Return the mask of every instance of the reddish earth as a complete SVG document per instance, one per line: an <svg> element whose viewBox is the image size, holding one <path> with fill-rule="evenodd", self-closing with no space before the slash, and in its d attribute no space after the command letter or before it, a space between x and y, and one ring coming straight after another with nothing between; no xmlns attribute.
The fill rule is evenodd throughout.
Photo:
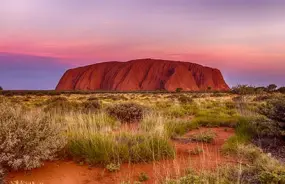
<svg viewBox="0 0 285 184"><path fill-rule="evenodd" d="M198 171L201 170L211 170L222 164L235 162L233 158L223 156L220 152L221 147L228 138L234 134L234 130L229 128L226 130L223 128L210 128L217 136L213 143L208 144L202 143L184 143L176 141L172 142L175 146L177 153L176 159L159 161L151 163L131 164L123 164L119 172L114 173L110 173L102 167L94 167L82 166L70 161L64 161L48 162L41 168L35 169L31 171L23 172L16 172L10 173L7 178L9 182L17 180L24 181L34 181L35 183L54 184L109 184L111 183L118 184L124 181L138 181L138 175L143 172L147 174L150 178L146 183L158 183L168 177L175 177L183 175L185 170L190 167ZM198 155L192 155L188 152L198 147L202 148L204 151ZM200 129L191 132L190 134L202 133L209 130L209 128L200 128Z"/></svg>
<svg viewBox="0 0 285 184"><path fill-rule="evenodd" d="M213 90L230 90L224 79L220 71L216 69L188 62L170 61L165 60L143 59L138 60L134 60L126 62L109 62L101 63L68 70L63 76L57 85L56 90L105 90L128 91L151 90L161 90L174 91L178 88L181 88L186 91L192 91L207 90L209 87Z"/></svg>

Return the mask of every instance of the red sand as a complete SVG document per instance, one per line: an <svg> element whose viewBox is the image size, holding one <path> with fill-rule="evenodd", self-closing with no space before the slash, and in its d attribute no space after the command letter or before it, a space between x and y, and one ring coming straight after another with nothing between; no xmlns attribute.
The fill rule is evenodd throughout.
<svg viewBox="0 0 285 184"><path fill-rule="evenodd" d="M8 174L7 181L32 181L36 183L53 184L111 184L109 183L119 184L123 181L138 181L138 175L143 172L147 174L150 178L146 183L157 183L167 177L171 177L180 176L184 174L185 169L191 167L196 170L211 170L222 164L233 161L233 158L228 158L220 154L221 147L228 138L234 134L234 130L229 128L228 128L226 132L224 128L202 128L193 131L189 134L201 133L210 129L217 134L217 136L212 144L199 143L187 143L187 144L176 141L174 143L177 153L176 159L172 160L165 160L151 163L131 164L122 164L120 171L112 174L102 167L94 167L82 166L70 161L66 161L46 162L44 167L25 172L13 172ZM199 155L190 155L189 150L194 150L197 146L205 150Z"/></svg>

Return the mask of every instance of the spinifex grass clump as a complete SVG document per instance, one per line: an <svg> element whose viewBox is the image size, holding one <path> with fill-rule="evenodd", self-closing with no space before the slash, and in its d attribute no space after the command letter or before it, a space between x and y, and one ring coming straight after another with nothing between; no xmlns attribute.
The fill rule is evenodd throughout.
<svg viewBox="0 0 285 184"><path fill-rule="evenodd" d="M209 143L213 142L214 138L216 137L216 133L211 131L207 131L205 132L201 132L201 133L190 136L190 139L193 141L202 142Z"/></svg>
<svg viewBox="0 0 285 184"><path fill-rule="evenodd" d="M135 134L129 133L111 134L93 133L89 132L84 135L79 135L75 133L69 135L69 142L67 148L69 153L75 158L82 159L87 162L91 164L105 164L117 162L146 162L168 158L173 158L175 154L174 149L170 144L168 139L159 135L146 134Z"/></svg>
<svg viewBox="0 0 285 184"><path fill-rule="evenodd" d="M106 110L109 115L116 118L122 122L129 123L139 121L143 118L145 107L142 106L138 104L132 103L121 103L123 104L118 104L108 107Z"/></svg>
<svg viewBox="0 0 285 184"><path fill-rule="evenodd" d="M126 162L145 162L167 158L173 158L174 154L175 154L174 149L170 143L168 137L158 132L121 132L123 131L117 128L121 127L114 120L103 113L81 117L75 114L71 117L67 117L69 122L68 133L68 140L67 151L73 158L93 164L104 164Z"/></svg>
<svg viewBox="0 0 285 184"><path fill-rule="evenodd" d="M196 115L199 111L198 105L193 102L194 103L182 104L175 104L165 108L161 108L160 110L167 116L170 118L182 118L188 116L188 117L191 116Z"/></svg>
<svg viewBox="0 0 285 184"><path fill-rule="evenodd" d="M190 97L185 95L181 95L178 97L178 101L183 104L186 104L194 102L192 101L194 100Z"/></svg>
<svg viewBox="0 0 285 184"><path fill-rule="evenodd" d="M211 102L212 103L208 103L204 105L201 105L199 112L198 112L193 120L193 122L194 122L202 126L209 127L217 127L221 126L230 127L234 127L238 121L239 117L237 113L236 109L235 109L227 103Z"/></svg>
<svg viewBox="0 0 285 184"><path fill-rule="evenodd" d="M62 97L56 97L54 98L48 99L45 104L44 110L47 112L58 113L68 113L73 112L92 113L97 112L101 107L101 105L99 101L97 100L90 100L82 102L70 101L66 98Z"/></svg>
<svg viewBox="0 0 285 184"><path fill-rule="evenodd" d="M16 170L21 169L27 169L27 170L41 166L42 161L46 160L51 159L55 156L55 153L62 149L65 145L65 139L63 136L63 123L58 122L53 118L51 116L40 111L28 111L19 106L14 106L8 103L0 103L0 163L4 168Z"/></svg>
<svg viewBox="0 0 285 184"><path fill-rule="evenodd" d="M179 136L184 134L191 130L198 128L200 126L195 122L190 121L192 120L187 120L173 119L171 120L167 120L164 125L164 127L166 131L167 135L169 135L171 137Z"/></svg>

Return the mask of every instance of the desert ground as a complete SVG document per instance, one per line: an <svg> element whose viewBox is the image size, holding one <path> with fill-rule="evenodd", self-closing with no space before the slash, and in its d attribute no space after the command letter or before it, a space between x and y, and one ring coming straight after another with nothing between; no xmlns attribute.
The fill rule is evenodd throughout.
<svg viewBox="0 0 285 184"><path fill-rule="evenodd" d="M0 181L7 183L20 184L38 183L51 184L134 184L147 183L170 184L262 183L272 183L281 184L285 183L285 158L284 125L285 95L278 92L265 92L256 94L211 92L197 93L173 92L149 92L119 93L113 92L79 93L35 92L7 92L0 95Z"/></svg>

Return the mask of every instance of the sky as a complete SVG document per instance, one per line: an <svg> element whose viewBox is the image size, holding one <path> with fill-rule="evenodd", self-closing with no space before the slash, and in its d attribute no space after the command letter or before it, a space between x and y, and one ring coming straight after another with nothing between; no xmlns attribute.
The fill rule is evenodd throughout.
<svg viewBox="0 0 285 184"><path fill-rule="evenodd" d="M54 89L61 75L69 68L107 61L125 61L140 58L151 58L188 61L220 69L229 85L244 84L257 85L266 85L273 83L285 86L285 0L279 0L0 0L0 85L5 89Z"/></svg>

